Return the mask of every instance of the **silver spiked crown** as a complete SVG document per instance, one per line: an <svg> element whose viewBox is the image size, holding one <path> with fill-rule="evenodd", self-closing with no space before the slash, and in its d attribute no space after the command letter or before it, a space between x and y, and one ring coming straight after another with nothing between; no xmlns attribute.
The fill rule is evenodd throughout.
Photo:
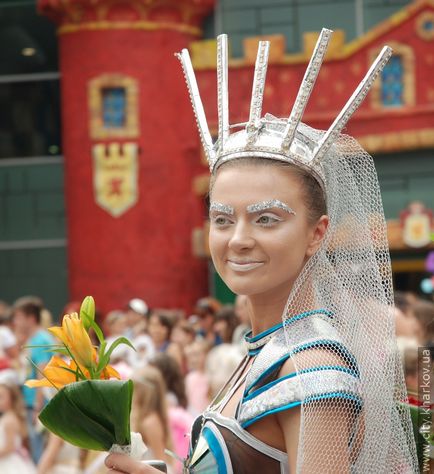
<svg viewBox="0 0 434 474"><path fill-rule="evenodd" d="M392 49L385 45L366 74L330 127L315 143L303 133L304 124L300 121L312 91L328 46L332 31L324 28L320 34L297 95L289 118L281 119L268 114L262 115L262 109L269 50L269 42L260 40L255 66L250 112L248 122L233 125L229 125L228 60L228 45L227 34L219 35L217 39L217 82L218 104L218 139L213 143L188 50L184 48L177 56L181 62L201 139L209 165L212 174L220 164L236 158L249 157L267 158L292 163L307 169L324 185L325 179L321 164L321 160L339 136L346 124L365 98L377 76L382 70L392 54ZM243 129L230 134L230 129L241 128Z"/></svg>

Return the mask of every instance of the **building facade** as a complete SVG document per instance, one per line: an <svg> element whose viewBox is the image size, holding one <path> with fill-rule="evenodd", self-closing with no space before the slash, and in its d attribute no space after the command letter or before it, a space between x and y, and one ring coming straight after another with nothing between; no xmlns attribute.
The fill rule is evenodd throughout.
<svg viewBox="0 0 434 474"><path fill-rule="evenodd" d="M190 310L196 298L210 291L221 297L231 297L214 272L207 253L205 197L208 179L181 74L172 53L188 46L192 54L208 118L216 124L215 51L214 33L227 32L231 44L230 87L232 122L246 121L258 34L269 36L272 43L264 109L280 117L288 114L321 26L337 30L303 120L316 128L327 128L355 87L380 45L388 43L396 53L372 92L347 128L374 155L382 188L397 287L417 290L424 271L424 261L431 244L426 241L426 220L431 224L430 209L434 209L434 52L434 1L383 1L256 0L186 1L96 1L59 2L42 0L36 3L18 1L0 5L0 42L12 48L1 48L0 104L0 299L11 301L24 294L39 294L57 314L66 301L93 294L104 310L123 306L130 297L139 296L155 306L178 306Z"/></svg>

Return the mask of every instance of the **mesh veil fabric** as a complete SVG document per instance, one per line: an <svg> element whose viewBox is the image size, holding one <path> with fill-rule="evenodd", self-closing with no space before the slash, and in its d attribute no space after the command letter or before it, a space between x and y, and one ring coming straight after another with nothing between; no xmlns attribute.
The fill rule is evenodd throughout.
<svg viewBox="0 0 434 474"><path fill-rule="evenodd" d="M316 366L339 364L359 372L361 404L344 397L327 397L303 403L298 454L297 472L308 473L316 472L318 460L322 466L330 466L330 472L345 472L345 470L336 471L336 466L344 467L349 442L351 472L364 474L371 473L419 473L409 412L402 405L407 399L401 362L395 346L392 280L385 221L377 177L372 158L349 136L341 135L321 162L326 179L326 198L330 223L321 247L307 262L290 293L283 317L286 323L294 315L310 309L327 308L335 314L329 321L352 357L324 341L319 341L310 349L291 356L297 371ZM305 324L285 324L285 335L290 352L300 339L309 341L312 336ZM300 123L302 134L316 143L322 133ZM324 438L324 429L329 441L325 444L317 441Z"/></svg>

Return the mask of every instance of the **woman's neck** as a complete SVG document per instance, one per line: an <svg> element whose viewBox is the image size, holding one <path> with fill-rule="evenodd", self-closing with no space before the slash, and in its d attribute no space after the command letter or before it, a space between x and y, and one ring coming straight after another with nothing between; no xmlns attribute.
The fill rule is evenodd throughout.
<svg viewBox="0 0 434 474"><path fill-rule="evenodd" d="M267 299L262 296L264 295L253 295L248 297L250 312L252 331L252 335L254 336L278 324L282 321L282 315L288 298L288 294L272 299Z"/></svg>

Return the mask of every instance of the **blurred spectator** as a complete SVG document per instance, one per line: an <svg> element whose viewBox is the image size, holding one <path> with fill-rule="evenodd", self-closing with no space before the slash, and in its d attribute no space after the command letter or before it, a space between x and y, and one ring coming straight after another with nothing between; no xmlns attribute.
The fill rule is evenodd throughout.
<svg viewBox="0 0 434 474"><path fill-rule="evenodd" d="M24 302L23 304L14 304L13 315L13 325L17 333L21 334L26 341L26 347L22 354L22 361L24 368L24 380L40 378L40 374L36 369L29 361L30 359L41 371L50 359L52 354L46 350L45 346L54 344L54 341L50 334L41 327L41 307L32 302ZM38 421L37 417L44 404L44 398L42 390L31 388L24 386L23 391L24 401L27 412L27 426L29 435L32 457L36 464L39 460L43 449L44 438L37 426ZM19 302L24 301L21 298Z"/></svg>
<svg viewBox="0 0 434 474"><path fill-rule="evenodd" d="M196 338L196 331L193 325L187 321L183 320L179 320L176 324L173 329L171 335L171 342L178 348L179 358L175 353L175 358L176 358L180 366L182 374L186 374L188 370L186 357L185 350L187 346L193 342Z"/></svg>
<svg viewBox="0 0 434 474"><path fill-rule="evenodd" d="M211 345L213 346L221 343L221 340L218 334L215 334L214 330L215 316L217 312L221 306L219 302L215 299L211 297L206 297L198 300L196 304L195 311L195 315L197 315L199 319L199 327L200 325L199 335L204 339Z"/></svg>
<svg viewBox="0 0 434 474"><path fill-rule="evenodd" d="M6 382L0 380L0 473L5 474L34 474L36 470L24 445L26 437L26 431L25 412L19 386L12 383Z"/></svg>
<svg viewBox="0 0 434 474"><path fill-rule="evenodd" d="M11 316L10 309L8 306L1 304L4 303L0 301L0 370L8 369L9 368L18 369L19 359L19 349L16 337L10 327L11 321Z"/></svg>
<svg viewBox="0 0 434 474"><path fill-rule="evenodd" d="M107 313L104 323L108 337L106 337L107 349L120 337L124 337L127 326L127 318L125 312L118 310L114 310ZM125 344L117 345L111 354L110 362L119 373L124 380L128 379L131 375L132 370L131 367L131 361L135 356L135 351Z"/></svg>
<svg viewBox="0 0 434 474"><path fill-rule="evenodd" d="M424 300L418 299L410 308L411 313L417 320L420 324L422 328L423 338L422 338L424 345L430 346L434 346L434 303Z"/></svg>
<svg viewBox="0 0 434 474"><path fill-rule="evenodd" d="M214 331L221 341L221 342L230 344L232 343L234 331L238 325L238 321L233 305L227 305L218 310L215 316Z"/></svg>
<svg viewBox="0 0 434 474"><path fill-rule="evenodd" d="M185 386L188 403L188 411L195 417L202 413L209 404L210 402L209 396L210 390L208 376L205 370L205 364L209 346L205 341L195 341L185 348L185 352L187 363L188 372L185 378Z"/></svg>
<svg viewBox="0 0 434 474"><path fill-rule="evenodd" d="M413 338L419 341L419 344L422 344L423 338L423 328L421 324L411 312L409 312L406 314L397 307L393 308L395 319L395 328L397 337L402 337Z"/></svg>
<svg viewBox="0 0 434 474"><path fill-rule="evenodd" d="M149 320L148 329L149 335L152 341L156 353L165 352L174 358L179 365L181 366L183 362L182 353L180 348L178 345L171 342L171 334L175 323L173 315L165 312L162 310L154 310L151 314Z"/></svg>
<svg viewBox="0 0 434 474"><path fill-rule="evenodd" d="M243 357L243 352L240 346L229 344L220 344L219 346L212 348L208 354L206 362L206 372L209 378L210 390L210 398L213 399L225 383L241 361Z"/></svg>
<svg viewBox="0 0 434 474"><path fill-rule="evenodd" d="M174 446L175 453L182 458L186 457L188 453L189 441L189 435L194 419L187 410L187 400L184 382L179 365L169 354L159 353L151 360L151 365L159 369L165 382L168 393L167 393L169 420L170 429Z"/></svg>
<svg viewBox="0 0 434 474"><path fill-rule="evenodd" d="M145 367L148 363L155 355L155 351L154 346L150 337L146 334L140 334L131 341L135 349L135 352L130 352L129 362L133 370Z"/></svg>
<svg viewBox="0 0 434 474"><path fill-rule="evenodd" d="M146 459L161 459L170 465L173 460L166 455L165 448L173 449L172 441L170 431L166 395L166 387L162 376L159 370L154 367L147 367L134 373L134 386L131 419L131 429L135 432L139 432L148 448L146 455Z"/></svg>
<svg viewBox="0 0 434 474"><path fill-rule="evenodd" d="M145 301L139 298L132 298L128 304L128 308L126 313L127 321L126 336L131 339L133 339L139 335L145 333L147 329L147 318L149 310L148 306Z"/></svg>
<svg viewBox="0 0 434 474"><path fill-rule="evenodd" d="M177 322L172 331L171 336L171 341L179 345L183 349L194 341L196 337L196 332L192 324L184 320L182 320Z"/></svg>
<svg viewBox="0 0 434 474"><path fill-rule="evenodd" d="M81 474L80 460L81 454L81 449L70 444L52 433L50 433L48 437L48 442L38 464L37 473L40 474Z"/></svg>
<svg viewBox="0 0 434 474"><path fill-rule="evenodd" d="M244 337L248 332L251 328L249 307L248 304L248 297L244 295L238 295L235 300L235 313L238 319L239 323L234 332L232 342L236 344L245 345Z"/></svg>

